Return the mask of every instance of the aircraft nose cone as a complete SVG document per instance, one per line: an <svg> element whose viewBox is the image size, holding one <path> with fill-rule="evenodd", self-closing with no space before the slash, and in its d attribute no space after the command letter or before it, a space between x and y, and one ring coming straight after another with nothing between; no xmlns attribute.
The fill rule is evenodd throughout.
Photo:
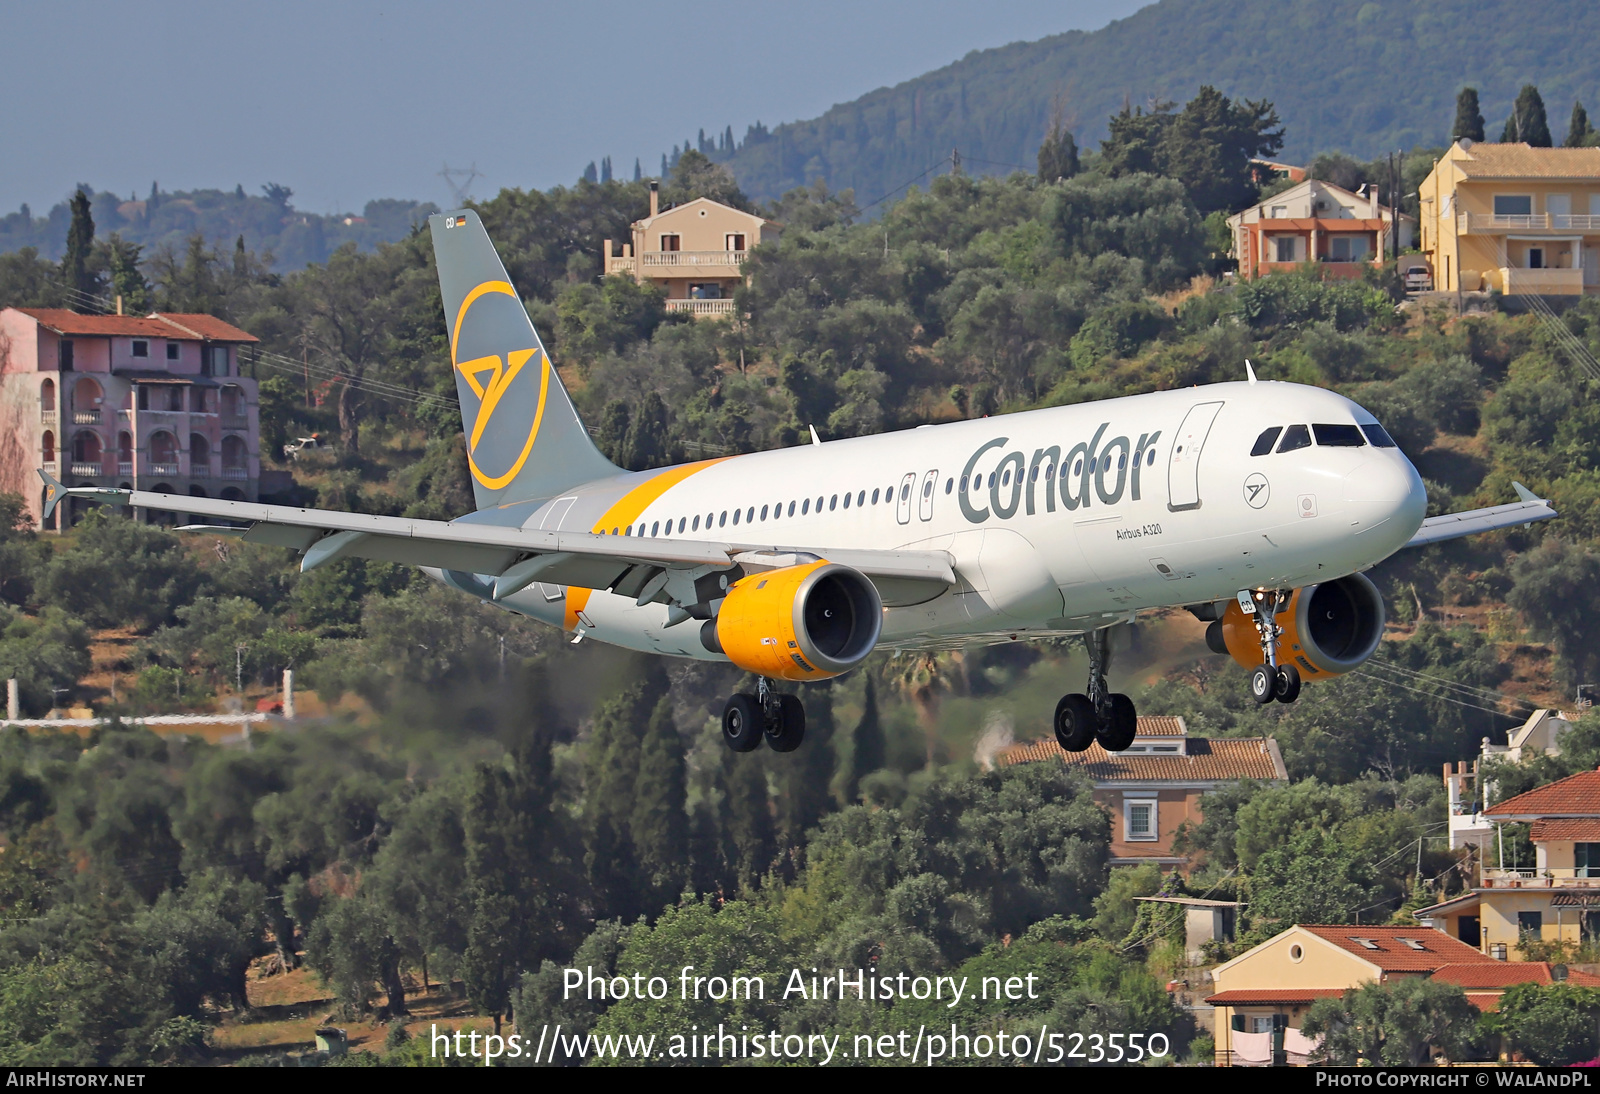
<svg viewBox="0 0 1600 1094"><path fill-rule="evenodd" d="M1396 548L1414 535L1426 515L1427 502L1426 491L1420 476L1408 460L1396 453L1386 453L1361 463L1344 478L1344 497L1350 516L1353 534L1380 533L1384 539L1396 539Z"/></svg>

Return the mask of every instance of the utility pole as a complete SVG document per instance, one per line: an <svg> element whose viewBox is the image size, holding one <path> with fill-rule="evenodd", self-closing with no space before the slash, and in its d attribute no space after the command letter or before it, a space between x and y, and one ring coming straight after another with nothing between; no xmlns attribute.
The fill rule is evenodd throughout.
<svg viewBox="0 0 1600 1094"><path fill-rule="evenodd" d="M951 156L952 175L960 175L962 170L961 163L961 155L958 148L953 148Z"/></svg>
<svg viewBox="0 0 1600 1094"><path fill-rule="evenodd" d="M247 651L248 647L243 644L236 644L236 692L242 693L242 662L243 654Z"/></svg>

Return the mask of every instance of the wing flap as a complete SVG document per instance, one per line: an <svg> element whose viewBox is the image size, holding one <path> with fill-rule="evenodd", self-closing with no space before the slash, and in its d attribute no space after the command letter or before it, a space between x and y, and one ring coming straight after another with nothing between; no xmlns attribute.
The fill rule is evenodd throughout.
<svg viewBox="0 0 1600 1094"><path fill-rule="evenodd" d="M1546 499L1539 499L1519 484L1515 484L1523 500L1503 505L1426 518L1419 530L1404 547L1418 547L1476 534L1520 526L1555 518L1558 514Z"/></svg>

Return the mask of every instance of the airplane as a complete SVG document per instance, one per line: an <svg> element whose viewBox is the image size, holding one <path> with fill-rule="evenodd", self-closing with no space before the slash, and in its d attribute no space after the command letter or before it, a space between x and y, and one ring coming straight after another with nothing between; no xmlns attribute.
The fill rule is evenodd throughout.
<svg viewBox="0 0 1600 1094"><path fill-rule="evenodd" d="M805 737L804 703L775 683L826 680L852 670L875 650L932 651L985 643L1079 635L1090 653L1087 688L1060 698L1052 726L1062 749L1122 751L1133 742L1137 713L1130 697L1109 691L1106 676L1109 629L1155 609L1186 608L1207 624L1207 645L1248 667L1255 702L1294 702L1303 684L1354 670L1376 652L1385 626L1381 595L1364 572L1402 549L1553 518L1554 508L1519 484L1514 503L1427 519L1423 480L1374 415L1344 396L1308 385L1248 379L822 442L813 427L810 444L635 472L616 467L592 443L476 212L465 210L429 217L477 510L445 522L62 484L47 474L47 514L66 496L229 522L180 527L298 550L302 572L347 556L412 564L459 591L586 638L666 656L732 664L756 676L756 692L732 695L721 718L725 743L736 752L796 749Z"/></svg>

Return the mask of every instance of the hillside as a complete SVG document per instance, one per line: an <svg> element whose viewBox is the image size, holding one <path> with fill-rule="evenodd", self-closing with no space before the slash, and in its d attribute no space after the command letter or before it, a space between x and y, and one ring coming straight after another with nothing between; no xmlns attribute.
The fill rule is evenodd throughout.
<svg viewBox="0 0 1600 1094"><path fill-rule="evenodd" d="M1323 150L1342 150L1363 158L1448 138L1455 92L1464 84L1478 87L1487 124L1498 130L1524 82L1540 86L1560 141L1574 97L1600 106L1600 56L1589 46L1600 33L1600 6L1578 0L1550 0L1533 11L1523 4L1458 0L1164 0L1094 32L1075 32L973 53L944 68L833 108L819 118L753 130L735 152L722 155L748 194L766 200L821 176L834 188L854 187L859 201L875 200L958 148L973 173L1002 173L1017 164L1030 169L1057 95L1081 147L1094 148L1106 134L1106 119L1127 101L1140 105L1156 97L1186 102L1200 85L1210 83L1230 96L1273 101L1288 130L1284 157L1301 162Z"/></svg>

